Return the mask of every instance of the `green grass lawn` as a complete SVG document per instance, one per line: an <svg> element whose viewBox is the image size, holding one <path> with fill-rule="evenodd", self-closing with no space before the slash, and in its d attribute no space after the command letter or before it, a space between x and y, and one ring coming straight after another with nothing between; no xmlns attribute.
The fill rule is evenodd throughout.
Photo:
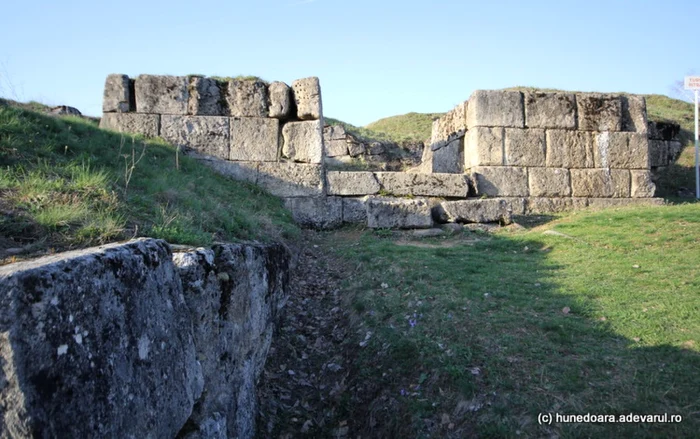
<svg viewBox="0 0 700 439"><path fill-rule="evenodd" d="M33 107L21 107L0 101L0 248L22 248L25 254L47 249L59 250L92 245L140 236L162 238L177 244L206 245L216 241L233 241L243 239L275 240L296 237L298 229L278 198L270 196L255 186L228 180L188 157L177 156L175 148L158 139L150 140L98 129L94 122L76 117L52 117L41 114Z"/></svg>
<svg viewBox="0 0 700 439"><path fill-rule="evenodd" d="M369 330L373 334L353 364L362 382L375 383L374 397L359 405L347 405L347 419L375 419L375 427L365 429L393 437L696 437L700 424L700 204L676 205L578 213L529 230L488 235L467 232L459 238L421 240L416 246L399 241L390 233L330 234L325 245L333 248L353 269L344 286L355 315L359 343ZM678 414L684 418L681 424L538 424L538 413L583 414ZM549 228L565 235L543 234Z"/></svg>

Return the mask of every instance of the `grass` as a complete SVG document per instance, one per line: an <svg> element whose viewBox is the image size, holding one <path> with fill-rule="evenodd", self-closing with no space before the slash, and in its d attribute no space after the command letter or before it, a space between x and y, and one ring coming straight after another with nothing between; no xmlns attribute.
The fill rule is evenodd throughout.
<svg viewBox="0 0 700 439"><path fill-rule="evenodd" d="M180 169L176 169L176 148L158 139L153 140L101 130L92 121L75 117L51 117L2 101L0 108L0 248L23 248L28 251L52 249L56 250L87 246L139 236L162 238L174 243L194 245L208 245L215 241L233 241L246 239L269 240L294 238L299 232L280 200L251 185L227 180L188 157L180 157Z"/></svg>
<svg viewBox="0 0 700 439"><path fill-rule="evenodd" d="M432 121L440 117L445 113L418 113L412 112L406 114L384 118L368 124L366 128L376 132L382 133L397 141L404 141L423 142L431 138L432 125Z"/></svg>
<svg viewBox="0 0 700 439"><path fill-rule="evenodd" d="M379 424L367 429L391 437L694 437L700 427L700 382L696 376L700 366L700 234L700 203L674 206L635 208L575 214L523 232L504 232L493 235L468 234L455 242L437 238L421 241L417 246L401 245L390 234L366 232L351 239L339 234L328 238L327 244L354 268L343 286L354 311L358 344L369 330L374 334L353 364L363 383L375 383L374 398L347 408L346 419L379 419ZM538 424L538 413L585 414L682 414L681 424ZM543 235L544 229L554 229L566 236Z"/></svg>

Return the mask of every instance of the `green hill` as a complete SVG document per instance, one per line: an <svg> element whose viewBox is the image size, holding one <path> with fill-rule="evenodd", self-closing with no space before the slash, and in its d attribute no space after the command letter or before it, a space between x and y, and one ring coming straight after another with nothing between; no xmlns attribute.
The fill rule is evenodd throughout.
<svg viewBox="0 0 700 439"><path fill-rule="evenodd" d="M368 124L366 128L376 132L383 133L394 139L406 141L425 141L431 137L432 122L445 113L418 113L412 112L406 114L384 118Z"/></svg>

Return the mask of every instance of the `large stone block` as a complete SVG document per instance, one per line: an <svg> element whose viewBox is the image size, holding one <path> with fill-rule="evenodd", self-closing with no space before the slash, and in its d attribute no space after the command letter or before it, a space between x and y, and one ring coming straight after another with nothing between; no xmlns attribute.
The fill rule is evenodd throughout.
<svg viewBox="0 0 700 439"><path fill-rule="evenodd" d="M254 117L232 117L230 120L230 149L229 160L240 161L260 161L273 162L278 160L279 156L279 122L277 119Z"/></svg>
<svg viewBox="0 0 700 439"><path fill-rule="evenodd" d="M375 176L379 182L382 191L389 194L402 196L413 195L413 187L415 176L415 174L399 172L375 172Z"/></svg>
<svg viewBox="0 0 700 439"><path fill-rule="evenodd" d="M190 313L183 296L183 290L166 242L158 240L145 239L64 253L0 267L0 301L2 384L0 391L0 437L54 437L86 438L91 437L136 438L147 432L152 437L175 438L190 416L204 385L201 365L197 360Z"/></svg>
<svg viewBox="0 0 700 439"><path fill-rule="evenodd" d="M578 116L578 129L586 131L621 131L622 127L622 102L619 96L594 93L587 93L583 94L578 94L576 98L577 102Z"/></svg>
<svg viewBox="0 0 700 439"><path fill-rule="evenodd" d="M524 93L525 115L525 123L527 127L532 128L576 129L576 99L574 93L556 93L528 92Z"/></svg>
<svg viewBox="0 0 700 439"><path fill-rule="evenodd" d="M191 148L204 154L223 159L227 159L229 155L229 118L212 116L190 116L162 115L161 120L161 137L173 144Z"/></svg>
<svg viewBox="0 0 700 439"><path fill-rule="evenodd" d="M476 166L499 166L503 164L504 147L504 128L498 127L491 128L487 127L473 127L467 133L465 140L464 150L465 168L470 168Z"/></svg>
<svg viewBox="0 0 700 439"><path fill-rule="evenodd" d="M368 197L354 198L346 197L342 199L343 203L343 222L353 224L367 224L367 216L366 203Z"/></svg>
<svg viewBox="0 0 700 439"><path fill-rule="evenodd" d="M667 166L669 163L668 155L669 157L669 141L659 140L649 140L649 145L650 167L654 168L659 167Z"/></svg>
<svg viewBox="0 0 700 439"><path fill-rule="evenodd" d="M567 197L571 196L570 174L568 170L563 168L528 168L528 175L530 196L535 197Z"/></svg>
<svg viewBox="0 0 700 439"><path fill-rule="evenodd" d="M634 95L621 95L622 127L623 131L635 132L646 135L648 134L648 126L646 102L644 96Z"/></svg>
<svg viewBox="0 0 700 439"><path fill-rule="evenodd" d="M286 197L302 197L323 195L324 188L322 174L323 170L321 165L280 162L261 162L258 169L258 175L257 184L275 196Z"/></svg>
<svg viewBox="0 0 700 439"><path fill-rule="evenodd" d="M531 197L526 200L526 206L525 213L528 214L540 215L541 214L558 213L572 210L576 208L574 205L572 198L557 198L535 197ZM583 201L578 203L580 209L586 207L585 199L578 199Z"/></svg>
<svg viewBox="0 0 700 439"><path fill-rule="evenodd" d="M469 186L468 177L463 174L439 173L431 174L414 174L411 191L411 195L435 197L467 197L469 190Z"/></svg>
<svg viewBox="0 0 700 439"><path fill-rule="evenodd" d="M510 224L512 221L512 213L508 201L504 199L495 198L491 199L476 199L453 201L444 201L440 203L439 208L444 214L447 220L451 222L468 223L482 223L499 222L503 224Z"/></svg>
<svg viewBox="0 0 700 439"><path fill-rule="evenodd" d="M189 97L187 77L177 76L140 75L135 80L135 94L136 112L140 113L163 114L183 115L187 114L187 109Z"/></svg>
<svg viewBox="0 0 700 439"><path fill-rule="evenodd" d="M158 137L160 129L160 116L155 114L118 113L104 113L100 121L100 128L125 133L140 134L146 137Z"/></svg>
<svg viewBox="0 0 700 439"><path fill-rule="evenodd" d="M665 201L661 198L588 198L586 201L586 205L591 209L604 209L631 206L657 206L664 205Z"/></svg>
<svg viewBox="0 0 700 439"><path fill-rule="evenodd" d="M194 76L189 79L188 91L189 89L188 114L192 115L225 116L222 106L223 98L219 84L215 79L203 77Z"/></svg>
<svg viewBox="0 0 700 439"><path fill-rule="evenodd" d="M370 197L367 201L366 207L367 211L368 227L373 228L427 228L432 227L431 207L425 199L418 198L414 199L406 199L383 197Z"/></svg>
<svg viewBox="0 0 700 439"><path fill-rule="evenodd" d="M505 165L514 166L545 166L545 155L546 151L545 130L533 128L529 129L505 128Z"/></svg>
<svg viewBox="0 0 700 439"><path fill-rule="evenodd" d="M458 105L453 109L434 121L432 125L431 138L431 144L435 144L441 142L449 142L464 135L467 129L466 120L466 113L468 104L467 100Z"/></svg>
<svg viewBox="0 0 700 439"><path fill-rule="evenodd" d="M324 139L325 157L335 157L348 155L348 142L344 139Z"/></svg>
<svg viewBox="0 0 700 439"><path fill-rule="evenodd" d="M477 90L471 95L467 109L467 125L470 130L475 127L481 126L494 127L505 127L524 128L524 117L523 98L522 93L515 91L481 90Z"/></svg>
<svg viewBox="0 0 700 439"><path fill-rule="evenodd" d="M269 99L270 103L269 108L269 117L281 119L288 119L292 114L292 103L291 90L289 86L282 82L274 82L269 85Z"/></svg>
<svg viewBox="0 0 700 439"><path fill-rule="evenodd" d="M624 198L630 196L630 174L629 170L615 169L570 169L571 176L572 196L577 197L600 198Z"/></svg>
<svg viewBox="0 0 700 439"><path fill-rule="evenodd" d="M425 148L424 151L430 151L430 172L437 173L448 173L461 174L464 170L464 138L458 138L435 150L431 150L431 148Z"/></svg>
<svg viewBox="0 0 700 439"><path fill-rule="evenodd" d="M341 195L345 196L356 195L372 195L378 193L380 189L380 185L375 175L371 172L355 172L333 171L328 171L326 174L327 184L328 182L327 191L329 195Z"/></svg>
<svg viewBox="0 0 700 439"><path fill-rule="evenodd" d="M546 167L569 168L591 168L595 166L594 153L594 137L593 133L588 132L561 130L546 130Z"/></svg>
<svg viewBox="0 0 700 439"><path fill-rule="evenodd" d="M103 112L115 112L120 113L133 111L132 104L133 96L132 98L130 87L130 80L127 75L119 74L111 74L106 77L103 98Z"/></svg>
<svg viewBox="0 0 700 439"><path fill-rule="evenodd" d="M513 197L529 196L527 169L519 167L474 167L472 170L472 182L474 182L476 194L496 197L500 196Z"/></svg>
<svg viewBox="0 0 700 439"><path fill-rule="evenodd" d="M339 197L303 197L299 198L285 198L285 207L291 211L294 221L303 227L318 229L330 229L338 227L343 223L343 200Z"/></svg>
<svg viewBox="0 0 700 439"><path fill-rule="evenodd" d="M630 170L631 178L631 185L630 196L633 198L650 198L655 196L656 187L652 180L651 172L646 170Z"/></svg>
<svg viewBox="0 0 700 439"><path fill-rule="evenodd" d="M639 169L649 169L649 141L646 134L623 132L602 132L595 135L596 140L594 152L595 162L595 167L600 168Z"/></svg>
<svg viewBox="0 0 700 439"><path fill-rule="evenodd" d="M315 120L322 119L322 102L320 82L316 76L307 78L295 80L292 84L292 89L297 112L297 117L302 120Z"/></svg>
<svg viewBox="0 0 700 439"><path fill-rule="evenodd" d="M228 82L226 99L229 107L230 116L237 117L268 117L269 111L269 104L268 87L266 83L258 79L233 79Z"/></svg>
<svg viewBox="0 0 700 439"><path fill-rule="evenodd" d="M282 149L283 156L298 162L311 163L321 163L323 156L323 128L321 120L313 120L315 121L291 122L285 124L282 129L282 133L284 141Z"/></svg>

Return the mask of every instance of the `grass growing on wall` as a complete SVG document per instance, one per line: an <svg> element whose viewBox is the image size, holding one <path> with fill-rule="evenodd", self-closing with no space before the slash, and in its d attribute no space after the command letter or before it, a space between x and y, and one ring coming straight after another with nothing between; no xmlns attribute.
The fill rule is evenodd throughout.
<svg viewBox="0 0 700 439"><path fill-rule="evenodd" d="M176 149L159 139L150 140L98 129L94 122L76 117L52 117L2 102L0 106L0 248L23 248L28 251L51 248L60 249L91 245L140 236L148 236L165 239L172 243L206 245L213 242L246 239L268 240L294 237L298 232L288 212L284 210L281 201L252 185L228 180L188 157L180 157L180 170L176 169Z"/></svg>

